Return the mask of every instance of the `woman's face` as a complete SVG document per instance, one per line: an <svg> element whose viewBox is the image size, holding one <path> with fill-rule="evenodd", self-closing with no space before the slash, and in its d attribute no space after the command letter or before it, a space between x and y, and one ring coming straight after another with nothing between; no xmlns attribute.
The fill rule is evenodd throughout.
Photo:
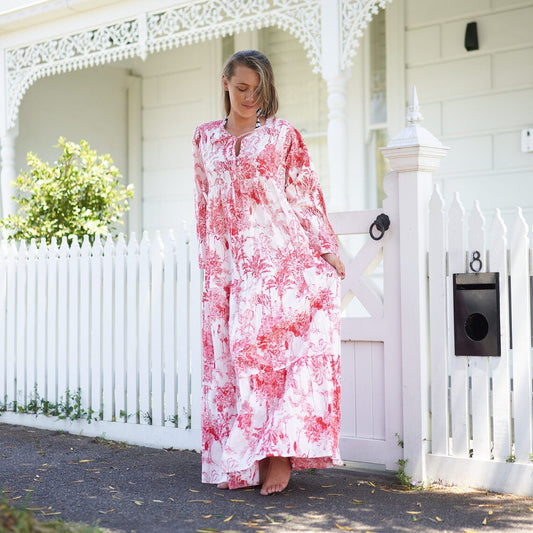
<svg viewBox="0 0 533 533"><path fill-rule="evenodd" d="M228 91L231 105L231 109L230 114L236 115L235 118L239 117L243 119L255 119L257 111L260 106L260 104L255 96L255 92L258 88L260 79L258 73L251 69L242 65L236 65L233 76L229 80L223 75L223 85L225 90Z"/></svg>

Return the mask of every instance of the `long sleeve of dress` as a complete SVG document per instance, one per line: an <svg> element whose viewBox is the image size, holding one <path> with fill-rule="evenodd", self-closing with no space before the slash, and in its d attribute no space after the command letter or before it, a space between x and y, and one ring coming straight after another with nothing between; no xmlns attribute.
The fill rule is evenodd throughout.
<svg viewBox="0 0 533 533"><path fill-rule="evenodd" d="M288 201L302 226L308 236L311 247L316 255L328 253L338 254L338 244L327 215L325 204L317 175L310 160L307 148L299 132L295 129L287 136L286 177L286 194Z"/></svg>
<svg viewBox="0 0 533 533"><path fill-rule="evenodd" d="M197 128L193 138L193 154L194 168L195 190L195 205L197 232L199 243L199 255L198 259L200 268L204 270L205 266L206 232L206 217L207 203L208 183L202 158L200 151L200 133Z"/></svg>

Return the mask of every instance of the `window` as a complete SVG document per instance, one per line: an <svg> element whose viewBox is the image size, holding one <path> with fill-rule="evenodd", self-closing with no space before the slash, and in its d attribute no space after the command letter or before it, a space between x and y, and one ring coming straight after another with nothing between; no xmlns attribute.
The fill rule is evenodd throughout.
<svg viewBox="0 0 533 533"><path fill-rule="evenodd" d="M388 164L382 154L380 148L386 146L388 139L387 116L387 80L386 61L387 57L386 42L386 30L385 11L381 10L372 20L368 29L367 77L367 95L366 99L367 109L366 154L366 175L371 185L371 192L369 200L371 204L381 205L385 195L383 189L383 179L388 169Z"/></svg>

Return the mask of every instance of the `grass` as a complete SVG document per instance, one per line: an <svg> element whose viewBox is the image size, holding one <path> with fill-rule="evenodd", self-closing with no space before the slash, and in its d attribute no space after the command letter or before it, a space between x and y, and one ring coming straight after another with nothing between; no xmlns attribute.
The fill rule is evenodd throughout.
<svg viewBox="0 0 533 533"><path fill-rule="evenodd" d="M96 527L80 524L68 523L61 521L42 522L37 519L32 511L26 508L28 502L22 507L18 507L12 504L4 497L0 501L0 531L7 533L103 533L103 530Z"/></svg>

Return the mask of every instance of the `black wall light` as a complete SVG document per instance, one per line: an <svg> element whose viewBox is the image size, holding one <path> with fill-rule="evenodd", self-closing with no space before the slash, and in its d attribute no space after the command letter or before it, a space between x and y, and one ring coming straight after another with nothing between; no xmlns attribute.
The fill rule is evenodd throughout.
<svg viewBox="0 0 533 533"><path fill-rule="evenodd" d="M466 27L464 44L467 51L479 50L478 36L477 29L477 22L469 22Z"/></svg>

